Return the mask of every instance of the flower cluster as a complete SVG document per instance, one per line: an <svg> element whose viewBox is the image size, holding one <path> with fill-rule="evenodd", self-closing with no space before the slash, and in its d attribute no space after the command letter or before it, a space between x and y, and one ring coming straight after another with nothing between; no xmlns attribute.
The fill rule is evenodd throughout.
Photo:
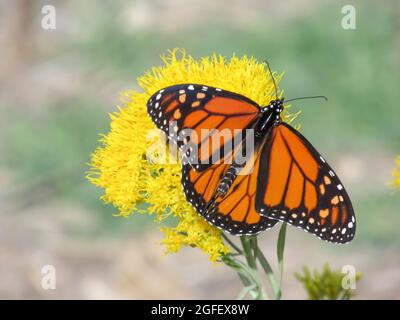
<svg viewBox="0 0 400 320"><path fill-rule="evenodd" d="M228 60L222 56L215 55L197 60L186 54L184 50L175 49L162 57L163 65L155 68L137 79L142 92L131 90L123 93L124 107L118 107L118 111L110 114L111 124L109 133L101 137L102 146L93 152L88 178L92 183L104 189L103 200L114 205L123 217L135 212L154 214L158 222L171 217L175 227L162 226L161 229L165 234L164 242L167 252L176 252L183 246L197 247L206 252L213 261L229 251L222 239L220 230L211 226L193 210L186 200L180 182L180 164L163 164L153 163L146 158L146 151L154 141L148 138L148 131L156 128L147 115L146 104L151 95L162 88L177 84L194 83L221 88L244 95L261 105L267 105L275 96L275 91L270 73L264 63L257 62L254 58L245 56L241 57L234 56ZM284 116L287 121L293 116L286 112ZM282 75L275 75L275 81L279 82Z"/></svg>

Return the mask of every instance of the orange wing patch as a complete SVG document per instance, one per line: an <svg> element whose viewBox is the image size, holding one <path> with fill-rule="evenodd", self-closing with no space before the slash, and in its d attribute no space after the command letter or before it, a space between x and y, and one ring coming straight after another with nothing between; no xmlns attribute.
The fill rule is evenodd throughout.
<svg viewBox="0 0 400 320"><path fill-rule="evenodd" d="M202 110L198 110L194 112L193 112L186 117L183 124L186 127L194 127L200 122L207 117L208 113Z"/></svg>
<svg viewBox="0 0 400 320"><path fill-rule="evenodd" d="M286 183L288 179L289 173L291 167L292 159L284 143L282 135L278 132L275 132L272 147L270 155L270 164L268 170L268 187L264 197L264 201L266 205L270 206L274 206L279 204L282 200L283 195L285 191Z"/></svg>
<svg viewBox="0 0 400 320"><path fill-rule="evenodd" d="M244 115L242 114L252 115L258 111L256 107L250 108L248 103L240 100L234 100L230 98L222 97L216 97L205 105L205 109L211 113L215 113L227 115L237 114Z"/></svg>
<svg viewBox="0 0 400 320"><path fill-rule="evenodd" d="M310 152L299 138L285 126L279 126L278 129L279 133L284 137L285 144L288 150L292 156L294 161L299 164L300 167L306 177L313 182L317 179L318 169L318 163Z"/></svg>
<svg viewBox="0 0 400 320"><path fill-rule="evenodd" d="M292 163L291 172L290 170L289 179L285 201L286 205L291 209L294 209L300 206L302 199L303 190L304 182L304 178L300 171L300 170L297 165Z"/></svg>

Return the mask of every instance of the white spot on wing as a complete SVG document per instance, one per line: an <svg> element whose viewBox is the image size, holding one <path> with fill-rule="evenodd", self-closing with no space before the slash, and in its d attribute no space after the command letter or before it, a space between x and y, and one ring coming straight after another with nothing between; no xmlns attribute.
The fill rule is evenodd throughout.
<svg viewBox="0 0 400 320"><path fill-rule="evenodd" d="M349 228L353 228L353 222L349 222L348 225Z"/></svg>

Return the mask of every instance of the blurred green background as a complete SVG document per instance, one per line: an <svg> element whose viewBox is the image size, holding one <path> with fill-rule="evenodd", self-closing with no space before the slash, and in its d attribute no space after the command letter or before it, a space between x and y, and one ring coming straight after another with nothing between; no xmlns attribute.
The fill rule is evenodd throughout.
<svg viewBox="0 0 400 320"><path fill-rule="evenodd" d="M388 187L396 154L400 154L400 92L400 2L393 0L381 4L371 1L229 1L160 0L142 1L19 1L0 1L0 40L2 51L0 66L0 248L4 255L0 268L0 298L183 298L207 298L232 298L240 287L232 271L210 265L206 257L192 249L164 259L158 242L161 236L151 217L136 215L126 218L112 216L117 210L98 199L102 192L84 179L91 153L98 145L99 133L107 133L109 126L108 113L117 109L120 91L137 87L135 78L153 66L161 63L159 56L174 47L183 47L196 58L216 52L227 56L247 54L269 62L274 70L286 73L280 85L286 98L322 94L329 98L327 103L315 100L293 102L292 111L303 110L298 120L302 131L338 172L352 197L358 221L356 239L348 246L334 246L320 242L301 232L289 228L287 281L283 294L288 298L305 298L292 274L306 264L312 267L328 262L333 265L353 264L365 275L357 296L364 298L400 298L400 239L399 226L400 195ZM40 266L46 263L60 265L58 289L51 292L40 289ZM56 30L45 30L41 28L42 7L49 4L56 8ZM356 30L343 30L341 8L349 3L356 8ZM198 270L188 261L197 261L202 273L198 281L181 275ZM265 235L265 249L274 245L275 234ZM83 281L75 282L77 272ZM142 254L144 245L148 252Z"/></svg>

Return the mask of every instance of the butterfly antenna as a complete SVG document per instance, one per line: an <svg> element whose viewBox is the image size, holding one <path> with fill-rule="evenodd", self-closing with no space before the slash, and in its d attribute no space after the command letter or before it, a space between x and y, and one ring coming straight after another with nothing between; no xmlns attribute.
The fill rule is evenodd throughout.
<svg viewBox="0 0 400 320"><path fill-rule="evenodd" d="M266 64L270 74L272 80L274 85L276 97L276 99L278 99L278 95L276 83L272 72L269 64L268 61L264 60L265 65Z"/></svg>
<svg viewBox="0 0 400 320"><path fill-rule="evenodd" d="M310 99L321 98L325 100L326 101L328 101L328 98L326 96L320 95L318 96L309 96L301 97L285 100L285 102L296 101L294 100Z"/></svg>

